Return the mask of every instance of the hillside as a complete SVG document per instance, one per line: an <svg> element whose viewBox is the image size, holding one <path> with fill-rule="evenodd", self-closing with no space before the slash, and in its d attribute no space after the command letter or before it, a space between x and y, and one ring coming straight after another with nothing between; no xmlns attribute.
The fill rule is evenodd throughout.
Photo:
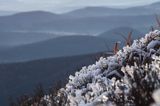
<svg viewBox="0 0 160 106"><path fill-rule="evenodd" d="M1 77L0 84L0 101L1 99L0 105L3 106L7 106L7 105L9 101L8 100L11 96L14 100L18 97L25 94L32 94L33 89L39 84L42 84L45 89L49 89L50 88L56 83L60 81L62 81L64 85L70 74L72 74L77 70L86 65L93 64L95 60L99 58L101 55L101 53L94 53L96 54L91 54L75 56L67 57L54 58L37 60L25 62L12 63L6 64L0 64L0 79Z"/></svg>
<svg viewBox="0 0 160 106"><path fill-rule="evenodd" d="M80 71L75 72L75 74L69 76L69 80L65 87L59 90L56 95L52 94L46 95L40 99L44 104L48 106L52 105L63 106L99 106L103 105L108 106L122 106L127 105L144 106L148 106L156 102L153 106L159 106L160 100L159 96L160 90L156 90L160 88L160 58L160 31L156 30L149 33L140 39L134 40L133 44L125 46L122 50L118 51L115 55L107 57L108 58L101 57L95 64L87 66L82 67ZM41 102L37 102L35 103L41 104Z"/></svg>
<svg viewBox="0 0 160 106"><path fill-rule="evenodd" d="M70 56L77 55L81 55L85 54L94 53L105 51L107 51L107 45L106 45L104 40L100 38L92 36L85 36L78 35L74 36L69 36L59 37L36 43L15 47L0 51L0 63L11 62L27 61L31 60L48 58Z"/></svg>
<svg viewBox="0 0 160 106"><path fill-rule="evenodd" d="M51 39L53 38L63 36L59 34L48 33L50 32L47 33L43 32L0 32L0 39L1 37L0 42L0 47L1 47L5 48L18 46L28 44L30 44L46 40ZM1 48L0 49L1 51Z"/></svg>
<svg viewBox="0 0 160 106"><path fill-rule="evenodd" d="M5 16L1 16L0 18L0 22L3 23L7 22L10 23L29 23L27 24L31 23L44 22L45 22L45 21L59 18L59 15L49 12L43 11L31 11L27 12L22 12L11 15Z"/></svg>
<svg viewBox="0 0 160 106"><path fill-rule="evenodd" d="M3 16L12 15L18 12L14 11L2 11L1 9L0 14L0 16Z"/></svg>

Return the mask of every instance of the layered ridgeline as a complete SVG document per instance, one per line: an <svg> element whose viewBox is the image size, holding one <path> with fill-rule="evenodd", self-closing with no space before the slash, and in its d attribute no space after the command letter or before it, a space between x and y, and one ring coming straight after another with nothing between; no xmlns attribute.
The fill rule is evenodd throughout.
<svg viewBox="0 0 160 106"><path fill-rule="evenodd" d="M132 45L123 47L123 49L118 51L115 55L106 58L102 57L95 64L83 67L81 70L76 72L74 76L70 74L69 81L65 87L60 89L56 95L54 94L47 95L41 98L41 103L46 104L49 106L107 106L117 106L132 105L141 106L139 105L146 106L151 105L151 104L156 106L160 105L160 92L155 90L160 89L160 31L156 30L147 34L142 39L134 40ZM156 93L153 92L156 91Z"/></svg>

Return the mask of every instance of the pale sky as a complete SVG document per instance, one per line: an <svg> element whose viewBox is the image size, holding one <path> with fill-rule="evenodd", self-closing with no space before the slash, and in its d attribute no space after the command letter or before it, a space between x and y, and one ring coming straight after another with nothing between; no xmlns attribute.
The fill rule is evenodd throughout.
<svg viewBox="0 0 160 106"><path fill-rule="evenodd" d="M160 1L160 0L0 0L0 10L3 11L24 11L39 10L43 10L55 12L65 12L74 9L89 6L99 6L116 7L127 7L140 5L144 5L149 4Z"/></svg>

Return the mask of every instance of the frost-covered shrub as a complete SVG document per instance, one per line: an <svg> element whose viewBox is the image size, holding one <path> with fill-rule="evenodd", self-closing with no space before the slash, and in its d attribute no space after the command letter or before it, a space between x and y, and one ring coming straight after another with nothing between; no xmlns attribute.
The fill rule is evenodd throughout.
<svg viewBox="0 0 160 106"><path fill-rule="evenodd" d="M155 90L152 96L155 102L152 106L160 106L160 89L156 90Z"/></svg>
<svg viewBox="0 0 160 106"><path fill-rule="evenodd" d="M159 103L158 99L160 95L155 97L154 91L160 88L160 32L156 30L147 34L142 39L134 40L132 45L128 45L124 47L114 55L106 58L101 57L95 64L83 67L80 71L76 72L75 75L71 75L68 82L64 88L61 88L55 96L48 95L44 96L41 100L47 102L48 102L47 106L117 106L143 106L147 106L154 102L154 101ZM158 104L155 102L155 106Z"/></svg>

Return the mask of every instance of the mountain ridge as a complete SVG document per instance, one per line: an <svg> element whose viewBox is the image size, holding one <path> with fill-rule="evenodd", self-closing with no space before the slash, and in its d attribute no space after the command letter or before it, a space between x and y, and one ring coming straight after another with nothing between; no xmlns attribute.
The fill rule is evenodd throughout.
<svg viewBox="0 0 160 106"><path fill-rule="evenodd" d="M86 54L90 53L94 53L104 51L107 49L106 45L103 39L97 37L91 36L72 36L68 37L59 37L36 43L24 45L7 49L7 50L0 51L0 58L1 62L8 62L25 61L37 59L41 59L45 58L54 57L69 56Z"/></svg>

